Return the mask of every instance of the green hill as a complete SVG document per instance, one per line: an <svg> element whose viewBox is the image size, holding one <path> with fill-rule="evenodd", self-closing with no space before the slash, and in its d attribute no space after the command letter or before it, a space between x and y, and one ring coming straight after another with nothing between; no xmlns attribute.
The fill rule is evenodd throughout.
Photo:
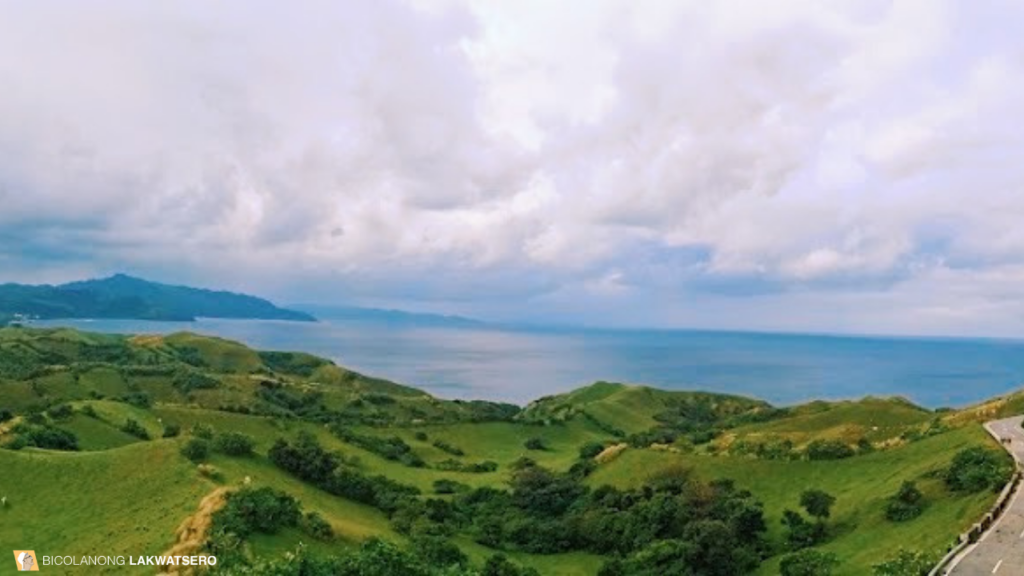
<svg viewBox="0 0 1024 576"><path fill-rule="evenodd" d="M198 317L314 321L313 317L305 313L279 308L266 300L241 294L161 284L119 274L108 278L75 282L56 286L9 284L0 285L0 326L17 317L42 318L110 318L185 321L192 321Z"/></svg>
<svg viewBox="0 0 1024 576"><path fill-rule="evenodd" d="M363 562L403 573L461 575L489 573L595 575L605 566L610 574L661 574L673 566L693 566L696 574L774 574L792 546L783 511L800 509L801 491L817 487L837 498L816 547L837 555L839 575L864 574L903 545L937 558L957 534L980 517L993 500L1009 460L977 423L1018 409L1019 394L960 411L931 412L899 399L872 398L778 408L757 400L713 393L672 391L603 382L519 407L499 403L439 400L420 390L360 374L308 354L252 350L236 342L186 333L163 336L98 335L63 329L3 328L0 332L0 492L0 540L41 553L156 555L166 551L215 551L225 567L301 561L333 574L350 574L342 564ZM255 497L260 488L297 501L302 520L265 530L244 531L244 518L232 516L232 498ZM952 489L945 479L956 456L973 447L992 456L981 489ZM888 501L905 481L915 482L925 498L921 515L902 523L886 519ZM313 512L333 536L314 530ZM276 564L254 574L287 573Z"/></svg>

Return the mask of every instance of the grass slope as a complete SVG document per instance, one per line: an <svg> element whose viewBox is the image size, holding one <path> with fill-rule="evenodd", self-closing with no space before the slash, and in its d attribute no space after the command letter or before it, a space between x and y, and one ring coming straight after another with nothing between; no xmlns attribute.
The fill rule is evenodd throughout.
<svg viewBox="0 0 1024 576"><path fill-rule="evenodd" d="M948 492L940 480L929 477L929 473L945 468L956 451L978 445L993 447L997 444L978 426L969 426L890 450L838 461L774 461L724 456L718 457L679 454L654 450L628 450L612 462L601 466L587 481L594 486L605 484L627 486L639 484L646 475L638 471L652 472L675 463L684 463L705 479L732 478L739 487L748 489L764 502L770 538L781 546L784 529L780 522L784 509L799 510L800 492L810 488L824 489L838 499L830 522L835 538L822 548L835 552L843 562L836 575L860 576L869 572L870 566L902 547L919 549L940 555L957 536L984 514L997 495L989 493L964 496ZM884 518L885 501L905 480L916 480L931 503L922 516L907 523L891 523ZM764 564L759 574L778 574L778 559Z"/></svg>

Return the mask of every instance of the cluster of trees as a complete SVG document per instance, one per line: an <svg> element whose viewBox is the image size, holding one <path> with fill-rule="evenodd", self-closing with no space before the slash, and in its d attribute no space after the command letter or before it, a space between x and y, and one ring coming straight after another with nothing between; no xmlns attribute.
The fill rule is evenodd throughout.
<svg viewBox="0 0 1024 576"><path fill-rule="evenodd" d="M801 493L800 506L817 522L811 522L799 513L789 509L784 510L782 522L787 528L787 542L791 550L798 551L814 546L825 541L828 537L826 523L831 513L831 509L835 502L835 497L821 490L815 489L809 489Z"/></svg>
<svg viewBox="0 0 1024 576"><path fill-rule="evenodd" d="M443 440L438 439L434 441L432 445L440 450L452 455L460 457L465 455L465 452L460 448Z"/></svg>
<svg viewBox="0 0 1024 576"><path fill-rule="evenodd" d="M171 384L183 394L188 394L195 390L216 388L221 385L219 380L204 373L196 370L182 368L175 371L171 378Z"/></svg>
<svg viewBox="0 0 1024 576"><path fill-rule="evenodd" d="M487 473L496 471L499 466L497 462L488 460L472 463L467 463L454 459L447 459L436 463L434 467L438 470L468 473Z"/></svg>
<svg viewBox="0 0 1024 576"><path fill-rule="evenodd" d="M392 514L406 501L420 493L416 487L404 485L381 475L369 476L359 471L351 460L335 452L325 450L311 434L301 431L293 444L284 439L278 439L268 453L270 460L280 468L330 493L374 506Z"/></svg>
<svg viewBox="0 0 1024 576"><path fill-rule="evenodd" d="M383 437L358 433L350 428L336 422L329 426L330 432L343 441L379 455L386 459L396 461L411 467L426 467L425 461L413 451L412 447L398 436Z"/></svg>
<svg viewBox="0 0 1024 576"><path fill-rule="evenodd" d="M472 489L454 482L437 482L436 490L454 495L449 499L420 498L418 490L381 476L369 477L346 463L341 455L324 449L311 434L301 433L294 443L280 438L268 454L275 465L331 493L378 507L389 515L395 530L412 538L430 537L445 538L463 532L490 548L545 554L581 550L618 556L607 567L606 575L631 574L639 570L654 570L668 560L693 568L694 574L725 575L743 573L757 566L768 550L763 538L766 529L762 505L748 492L736 489L731 481L701 482L685 468L671 468L652 478L643 488L622 490L607 486L592 491L574 475L557 473L524 458L512 469L509 491L488 487Z"/></svg>
<svg viewBox="0 0 1024 576"><path fill-rule="evenodd" d="M25 447L30 446L46 449L68 451L79 451L78 438L73 432L47 424L20 423L12 429L13 439L7 443L5 447L15 450L19 450Z"/></svg>
<svg viewBox="0 0 1024 576"><path fill-rule="evenodd" d="M150 436L149 432L139 422L132 418L128 418L120 428L121 431L136 437L142 440L149 440Z"/></svg>
<svg viewBox="0 0 1024 576"><path fill-rule="evenodd" d="M267 403L282 409L287 413L303 418L319 421L324 421L330 418L323 404L323 394L318 391L305 392L289 390L283 384L273 381L263 380L256 391L256 397Z"/></svg>
<svg viewBox="0 0 1024 576"><path fill-rule="evenodd" d="M207 460L210 454L215 451L229 456L244 457L253 455L255 443L252 437L241 433L231 432L214 433L210 428L203 426L193 427L193 437L188 440L181 449L182 455L194 462L201 462ZM165 429L165 437L169 431Z"/></svg>
<svg viewBox="0 0 1024 576"><path fill-rule="evenodd" d="M944 476L947 486L952 490L962 492L979 492L987 489L998 490L1009 481L1012 474L1012 466L1007 459L1004 453L991 450L978 446L959 451L954 457Z"/></svg>

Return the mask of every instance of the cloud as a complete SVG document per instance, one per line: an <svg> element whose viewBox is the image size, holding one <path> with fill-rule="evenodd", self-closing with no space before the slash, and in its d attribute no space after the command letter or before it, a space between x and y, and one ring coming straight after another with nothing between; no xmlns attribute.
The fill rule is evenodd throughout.
<svg viewBox="0 0 1024 576"><path fill-rule="evenodd" d="M1022 138L1013 121L1024 92L1024 44L1013 31L1024 22L1024 7L964 1L720 2L491 2L476 0L242 2L150 4L105 0L84 5L46 0L8 5L0 28L0 194L0 260L5 280L58 279L123 270L254 291L286 299L388 304L498 317L602 323L902 331L1021 331L1013 285L1024 262Z"/></svg>

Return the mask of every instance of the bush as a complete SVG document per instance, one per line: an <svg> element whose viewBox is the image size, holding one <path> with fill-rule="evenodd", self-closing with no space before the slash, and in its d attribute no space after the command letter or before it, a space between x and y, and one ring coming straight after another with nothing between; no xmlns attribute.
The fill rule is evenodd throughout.
<svg viewBox="0 0 1024 576"><path fill-rule="evenodd" d="M0 409L0 423L6 422L14 418L14 414L12 410L4 408L5 409Z"/></svg>
<svg viewBox="0 0 1024 576"><path fill-rule="evenodd" d="M51 418L55 420L65 420L73 416L74 412L73 408L68 404L60 404L49 409L48 413Z"/></svg>
<svg viewBox="0 0 1024 576"><path fill-rule="evenodd" d="M442 479L434 480L433 486L435 494L453 494L467 491L471 488L467 485L450 479Z"/></svg>
<svg viewBox="0 0 1024 576"><path fill-rule="evenodd" d="M192 426L191 433L193 436L207 440L212 440L214 437L214 429L209 424L198 423Z"/></svg>
<svg viewBox="0 0 1024 576"><path fill-rule="evenodd" d="M945 475L946 483L951 490L970 493L979 492L987 489L998 490L1008 481L1012 473L1012 469L1002 452L998 452L980 447L973 447L962 450L955 455Z"/></svg>
<svg viewBox="0 0 1024 576"><path fill-rule="evenodd" d="M428 435L424 432L420 431L415 433L415 439L419 441L423 441L424 442L428 440Z"/></svg>
<svg viewBox="0 0 1024 576"><path fill-rule="evenodd" d="M313 511L305 514L303 521L303 529L314 538L325 541L332 539L334 536L333 527L318 513Z"/></svg>
<svg viewBox="0 0 1024 576"><path fill-rule="evenodd" d="M449 454L456 456L464 456L465 452L460 448L442 440L436 440L433 444L433 446Z"/></svg>
<svg viewBox="0 0 1024 576"><path fill-rule="evenodd" d="M96 419L100 419L99 415L91 404L86 404L80 408L80 412L84 415Z"/></svg>
<svg viewBox="0 0 1024 576"><path fill-rule="evenodd" d="M230 456L252 456L255 445L255 441L249 436L241 433L233 432L226 432L217 435L213 443L213 448L217 451Z"/></svg>
<svg viewBox="0 0 1024 576"><path fill-rule="evenodd" d="M890 498L886 508L886 516L890 521L899 522L907 521L916 518L923 512L924 506L923 495L914 482L908 481L903 483L897 494Z"/></svg>
<svg viewBox="0 0 1024 576"><path fill-rule="evenodd" d="M910 551L901 548L895 556L881 563L872 566L873 576L923 576L929 574L936 561L919 551Z"/></svg>
<svg viewBox="0 0 1024 576"><path fill-rule="evenodd" d="M243 538L254 532L269 534L276 534L281 528L297 526L302 517L299 505L295 498L287 494L268 487L246 488L228 494L226 505L212 516L212 532L215 536L231 533Z"/></svg>
<svg viewBox="0 0 1024 576"><path fill-rule="evenodd" d="M152 399L149 393L141 391L136 392L132 392L122 397L121 400L126 403L140 408L147 409L151 408L152 404Z"/></svg>
<svg viewBox="0 0 1024 576"><path fill-rule="evenodd" d="M181 429L180 425L173 423L169 424L165 424L162 435L163 438L171 438L176 437L180 435Z"/></svg>
<svg viewBox="0 0 1024 576"><path fill-rule="evenodd" d="M834 460L848 458L855 455L855 450L845 443L839 440L831 440L819 439L811 442L806 448L805 452L809 460Z"/></svg>
<svg viewBox="0 0 1024 576"><path fill-rule="evenodd" d="M79 449L78 444L78 440L75 434L69 431L63 429L47 426L41 427L31 427L19 433L21 446L33 446L45 449L68 451L76 451Z"/></svg>
<svg viewBox="0 0 1024 576"><path fill-rule="evenodd" d="M592 459L602 452L603 452L605 447L603 443L597 442L589 442L583 445L579 450L579 459Z"/></svg>
<svg viewBox="0 0 1024 576"><path fill-rule="evenodd" d="M121 431L141 439L144 440L149 440L150 436L147 430L137 421L129 417L120 428Z"/></svg>
<svg viewBox="0 0 1024 576"><path fill-rule="evenodd" d="M192 438L181 448L181 454L193 462L200 462L207 459L210 453L210 442L203 438Z"/></svg>
<svg viewBox="0 0 1024 576"><path fill-rule="evenodd" d="M524 447L529 450L545 450L546 446L543 439L538 437L534 437L529 439L524 443Z"/></svg>

